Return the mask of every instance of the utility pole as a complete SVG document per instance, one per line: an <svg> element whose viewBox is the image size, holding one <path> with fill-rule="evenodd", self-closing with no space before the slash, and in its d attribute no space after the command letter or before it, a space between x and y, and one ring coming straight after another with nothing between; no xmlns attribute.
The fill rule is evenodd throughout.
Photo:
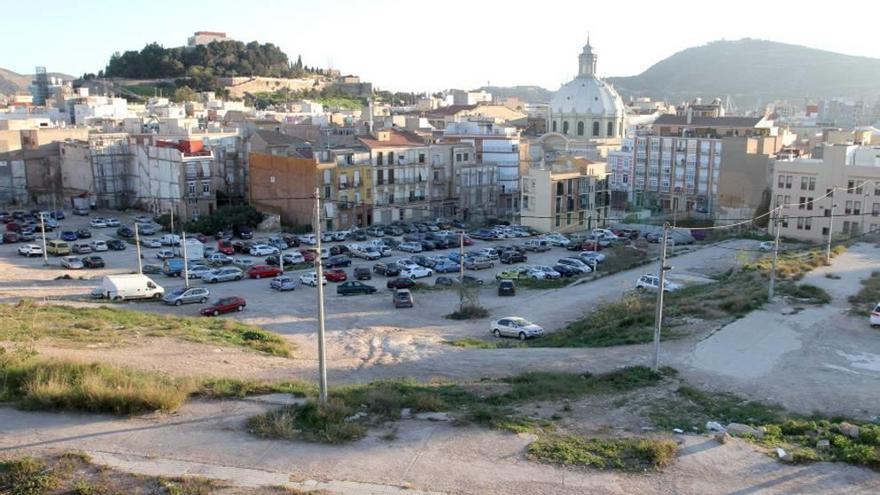
<svg viewBox="0 0 880 495"><path fill-rule="evenodd" d="M778 253L780 234L778 214L778 209L774 214L773 219L773 223L775 231L774 236L774 240L772 260L772 268L770 276L768 299L772 301L774 297L775 288Z"/></svg>
<svg viewBox="0 0 880 495"><path fill-rule="evenodd" d="M660 342L663 313L663 303L665 284L665 273L668 268L666 265L667 247L667 243L669 227L668 221L664 226L661 247L659 278L659 283L657 291L655 318L654 345L653 370L657 372L659 368L660 352Z"/></svg>
<svg viewBox="0 0 880 495"><path fill-rule="evenodd" d="M183 271L185 282L185 286L188 290L189 287L188 266L187 252L186 239L186 235L185 231L182 231L182 238L181 238L183 257Z"/></svg>
<svg viewBox="0 0 880 495"><path fill-rule="evenodd" d="M833 189L830 197L832 201L828 232L826 244L826 253L825 260L827 265L830 265L831 261L831 245L833 233L833 223L835 214L836 204L834 200L834 192Z"/></svg>
<svg viewBox="0 0 880 495"><path fill-rule="evenodd" d="M41 225L42 237L42 248L44 261L44 265L48 265L47 243L46 239L45 222L44 214L40 214Z"/></svg>
<svg viewBox="0 0 880 495"><path fill-rule="evenodd" d="M136 249L138 268L138 274L143 274L142 269L141 251L141 247L139 239L139 231L138 224L136 221L134 224L135 229L134 230L135 233Z"/></svg>
<svg viewBox="0 0 880 495"><path fill-rule="evenodd" d="M464 283L463 279L464 275L464 231L460 232L459 255L459 288L460 304L459 309L462 310L464 303Z"/></svg>
<svg viewBox="0 0 880 495"><path fill-rule="evenodd" d="M327 402L327 379L326 362L325 339L324 302L323 269L321 255L321 213L320 188L315 188L315 222L316 244L315 260L318 313L318 347L319 369L319 398L320 404L325 405Z"/></svg>
<svg viewBox="0 0 880 495"><path fill-rule="evenodd" d="M172 200L172 203L170 211L170 233L173 234L174 232L174 205Z"/></svg>

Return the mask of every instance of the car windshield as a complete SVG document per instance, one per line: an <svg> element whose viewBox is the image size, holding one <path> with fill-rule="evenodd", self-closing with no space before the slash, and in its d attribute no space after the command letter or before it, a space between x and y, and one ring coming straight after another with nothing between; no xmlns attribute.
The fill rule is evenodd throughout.
<svg viewBox="0 0 880 495"><path fill-rule="evenodd" d="M519 327L531 325L531 323L526 320L522 318L511 318L510 321L517 326L521 326Z"/></svg>
<svg viewBox="0 0 880 495"><path fill-rule="evenodd" d="M185 293L187 289L183 288L180 288L175 290L170 293L171 296L179 296Z"/></svg>

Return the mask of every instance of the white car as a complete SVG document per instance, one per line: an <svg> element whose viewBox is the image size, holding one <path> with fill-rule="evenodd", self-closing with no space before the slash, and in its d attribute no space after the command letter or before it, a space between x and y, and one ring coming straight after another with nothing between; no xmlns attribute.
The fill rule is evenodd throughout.
<svg viewBox="0 0 880 495"><path fill-rule="evenodd" d="M316 272L311 272L304 274L299 277L300 283L304 285L309 285L313 287L317 287L317 276ZM326 285L327 283L326 277L322 277L322 285Z"/></svg>
<svg viewBox="0 0 880 495"><path fill-rule="evenodd" d="M658 276L647 274L639 278L636 285L636 289L641 292L648 290L657 290L660 284ZM668 280L664 280L664 292L670 292L677 291L683 287L679 284L675 283Z"/></svg>
<svg viewBox="0 0 880 495"><path fill-rule="evenodd" d="M535 266L528 267L532 269L543 273L545 279L557 279L561 278L561 273L557 272L550 267L545 265L535 265Z"/></svg>
<svg viewBox="0 0 880 495"><path fill-rule="evenodd" d="M299 239L302 244L310 245L314 245L318 242L314 234L305 234L307 235L303 235L299 236Z"/></svg>
<svg viewBox="0 0 880 495"><path fill-rule="evenodd" d="M775 243L772 241L764 241L759 244L759 250L767 252L772 251Z"/></svg>
<svg viewBox="0 0 880 495"><path fill-rule="evenodd" d="M258 256L277 255L280 251L275 247L264 244L259 244L250 248L249 253L252 256Z"/></svg>
<svg viewBox="0 0 880 495"><path fill-rule="evenodd" d="M95 217L90 220L90 226L93 228L103 228L108 227L108 226L105 219L99 217Z"/></svg>
<svg viewBox="0 0 880 495"><path fill-rule="evenodd" d="M174 252L170 249L160 249L156 254L156 258L163 260L174 258L176 256Z"/></svg>
<svg viewBox="0 0 880 495"><path fill-rule="evenodd" d="M34 256L39 256L43 254L43 250L41 246L34 244L29 244L18 247L18 254L29 257Z"/></svg>
<svg viewBox="0 0 880 495"><path fill-rule="evenodd" d="M211 254L205 258L209 263L217 265L227 265L234 262L233 258L223 253L216 252Z"/></svg>
<svg viewBox="0 0 880 495"><path fill-rule="evenodd" d="M133 219L135 223L142 224L148 224L152 223L152 217L148 215L138 215L133 218Z"/></svg>
<svg viewBox="0 0 880 495"><path fill-rule="evenodd" d="M592 268L583 261L579 259L566 257L568 258L562 258L558 260L558 264L568 266L577 271L583 274L592 272Z"/></svg>
<svg viewBox="0 0 880 495"><path fill-rule="evenodd" d="M201 279L207 273L212 271L212 268L204 265L195 265L193 266L188 266L187 269L188 274L188 278L193 279Z"/></svg>
<svg viewBox="0 0 880 495"><path fill-rule="evenodd" d="M418 266L408 266L405 268L401 269L400 277L415 279L429 277L433 275L433 270L424 267Z"/></svg>
<svg viewBox="0 0 880 495"><path fill-rule="evenodd" d="M106 218L104 220L107 227L119 227L121 224L119 220L115 218Z"/></svg>
<svg viewBox="0 0 880 495"><path fill-rule="evenodd" d="M233 265L243 269L245 269L255 265L255 261L249 258L235 258L231 261Z"/></svg>
<svg viewBox="0 0 880 495"><path fill-rule="evenodd" d="M529 338L542 336L544 332L543 328L520 317L508 317L502 318L492 323L491 328L491 332L497 337L501 337L506 336L519 338L521 340L525 340Z"/></svg>
<svg viewBox="0 0 880 495"><path fill-rule="evenodd" d="M569 239L562 235L557 233L552 233L545 236L545 237L552 245L557 246L566 247L571 243L570 239Z"/></svg>
<svg viewBox="0 0 880 495"><path fill-rule="evenodd" d="M871 327L880 326L880 302L875 307L871 313L870 318L870 323Z"/></svg>
<svg viewBox="0 0 880 495"><path fill-rule="evenodd" d="M67 269L83 269L84 265L81 259L73 256L69 256L61 259L61 266Z"/></svg>
<svg viewBox="0 0 880 495"><path fill-rule="evenodd" d="M155 239L151 239L141 238L140 241L141 245L145 247L152 248L160 248L161 244L159 240Z"/></svg>
<svg viewBox="0 0 880 495"><path fill-rule="evenodd" d="M600 263L604 262L606 258L604 254L598 252L592 251L583 251L578 254L578 258L580 259L589 265L591 265L595 262L596 263Z"/></svg>
<svg viewBox="0 0 880 495"><path fill-rule="evenodd" d="M423 251L421 244L414 242L405 242L398 245L397 250L413 253L419 253Z"/></svg>
<svg viewBox="0 0 880 495"><path fill-rule="evenodd" d="M101 252L108 251L108 247L105 241L99 240L95 240L90 243L91 247L94 252Z"/></svg>

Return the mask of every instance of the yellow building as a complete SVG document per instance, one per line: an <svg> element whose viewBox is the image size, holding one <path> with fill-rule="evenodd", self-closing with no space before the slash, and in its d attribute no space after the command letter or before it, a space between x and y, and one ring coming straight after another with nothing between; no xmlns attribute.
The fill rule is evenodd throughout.
<svg viewBox="0 0 880 495"><path fill-rule="evenodd" d="M609 200L607 174L607 165L603 162L594 162L583 158L561 157L551 164L542 163L527 170L523 178L523 189L521 224L534 228L541 232L560 232L569 233L589 230L604 224L608 216Z"/></svg>

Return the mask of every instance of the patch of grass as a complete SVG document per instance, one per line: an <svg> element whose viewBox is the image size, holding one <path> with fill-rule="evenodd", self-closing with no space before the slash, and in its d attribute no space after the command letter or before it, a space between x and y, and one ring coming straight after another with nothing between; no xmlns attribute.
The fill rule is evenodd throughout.
<svg viewBox="0 0 880 495"><path fill-rule="evenodd" d="M226 378L207 378L200 381L196 394L206 398L240 398L249 396L276 393L284 393L299 397L312 396L317 395L317 390L314 384L296 381L272 382L257 380L246 380Z"/></svg>
<svg viewBox="0 0 880 495"><path fill-rule="evenodd" d="M566 287L576 280L572 278L561 278L557 279L546 280L524 279L516 281L516 286L519 288L527 289L548 290L562 288Z"/></svg>
<svg viewBox="0 0 880 495"><path fill-rule="evenodd" d="M880 299L880 272L875 271L867 278L861 281L862 287L859 292L849 297L848 301L850 304L850 313L859 316L868 316L876 305Z"/></svg>
<svg viewBox="0 0 880 495"><path fill-rule="evenodd" d="M571 323L561 330L547 334L541 338L526 342L529 347L602 347L649 342L653 337L654 303L647 298L636 295L626 295L619 301L601 304L583 318Z"/></svg>
<svg viewBox="0 0 880 495"><path fill-rule="evenodd" d="M748 401L729 393L710 393L688 386L682 386L677 389L673 396L657 401L648 408L647 415L657 426L666 429L680 428L686 430L704 432L706 421L716 421L724 425L730 422L735 422L753 425L767 424L781 421L784 417L782 408L753 401Z"/></svg>
<svg viewBox="0 0 880 495"><path fill-rule="evenodd" d="M498 404L506 404L525 401L557 400L564 398L576 398L589 394L626 391L638 388L656 385L662 380L663 375L643 366L633 366L599 375L558 372L528 372L503 380L512 385L511 389L502 395L489 398L488 401Z"/></svg>
<svg viewBox="0 0 880 495"><path fill-rule="evenodd" d="M812 249L811 250L786 252L777 256L777 265L776 267L777 277L782 280L799 280L808 272L814 269L825 265L825 254L824 250ZM772 256L765 256L752 263L746 264L744 269L756 271L766 276L772 269ZM842 253L846 250L846 246L841 244L834 246L831 250L831 256L832 258Z"/></svg>
<svg viewBox="0 0 880 495"><path fill-rule="evenodd" d="M101 363L88 364L56 360L47 360L28 355L7 352L0 347L0 401L14 401L20 408L40 410L71 410L129 415L160 410L165 411L176 410L195 388L192 381L169 378L161 374L137 371Z"/></svg>
<svg viewBox="0 0 880 495"><path fill-rule="evenodd" d="M311 401L303 405L293 405L253 417L248 422L249 430L255 435L266 438L302 439L308 441L336 444L352 441L363 437L366 433L366 428L362 423L346 419L354 415L355 409L338 400L332 400L323 406Z"/></svg>
<svg viewBox="0 0 880 495"><path fill-rule="evenodd" d="M134 344L146 337L168 337L194 342L230 345L252 349L266 354L289 357L293 349L291 344L280 336L254 325L245 324L231 319L201 318L177 316L167 316L125 309L98 307L85 308L20 301L16 304L0 304L0 341L24 341L46 339L55 342L69 342L85 344L120 345Z"/></svg>
<svg viewBox="0 0 880 495"><path fill-rule="evenodd" d="M451 345L457 347L473 349L495 349L501 347L498 342L469 337L467 338L459 339L451 341L444 341L445 344Z"/></svg>
<svg viewBox="0 0 880 495"><path fill-rule="evenodd" d="M780 292L792 298L797 299L800 303L816 305L822 305L830 303L832 299L831 295L826 291L820 287L808 284L804 284L784 283L779 288Z"/></svg>
<svg viewBox="0 0 880 495"><path fill-rule="evenodd" d="M217 481L201 477L176 477L174 478L160 478L160 484L167 491L168 495L208 495L216 492L218 488L224 486Z"/></svg>
<svg viewBox="0 0 880 495"><path fill-rule="evenodd" d="M57 487L59 481L52 469L41 460L33 457L27 456L5 462L0 463L0 493L7 493L11 495L42 495Z"/></svg>
<svg viewBox="0 0 880 495"><path fill-rule="evenodd" d="M611 469L635 472L651 470L661 470L674 460L679 448L674 441L667 439L643 438L618 438L608 439L588 438L572 435L544 435L528 446L528 455L533 459L545 462L567 465L589 466L599 469Z"/></svg>
<svg viewBox="0 0 880 495"><path fill-rule="evenodd" d="M456 320L481 319L489 316L489 310L483 307L476 305L466 305L447 315L446 318Z"/></svg>

